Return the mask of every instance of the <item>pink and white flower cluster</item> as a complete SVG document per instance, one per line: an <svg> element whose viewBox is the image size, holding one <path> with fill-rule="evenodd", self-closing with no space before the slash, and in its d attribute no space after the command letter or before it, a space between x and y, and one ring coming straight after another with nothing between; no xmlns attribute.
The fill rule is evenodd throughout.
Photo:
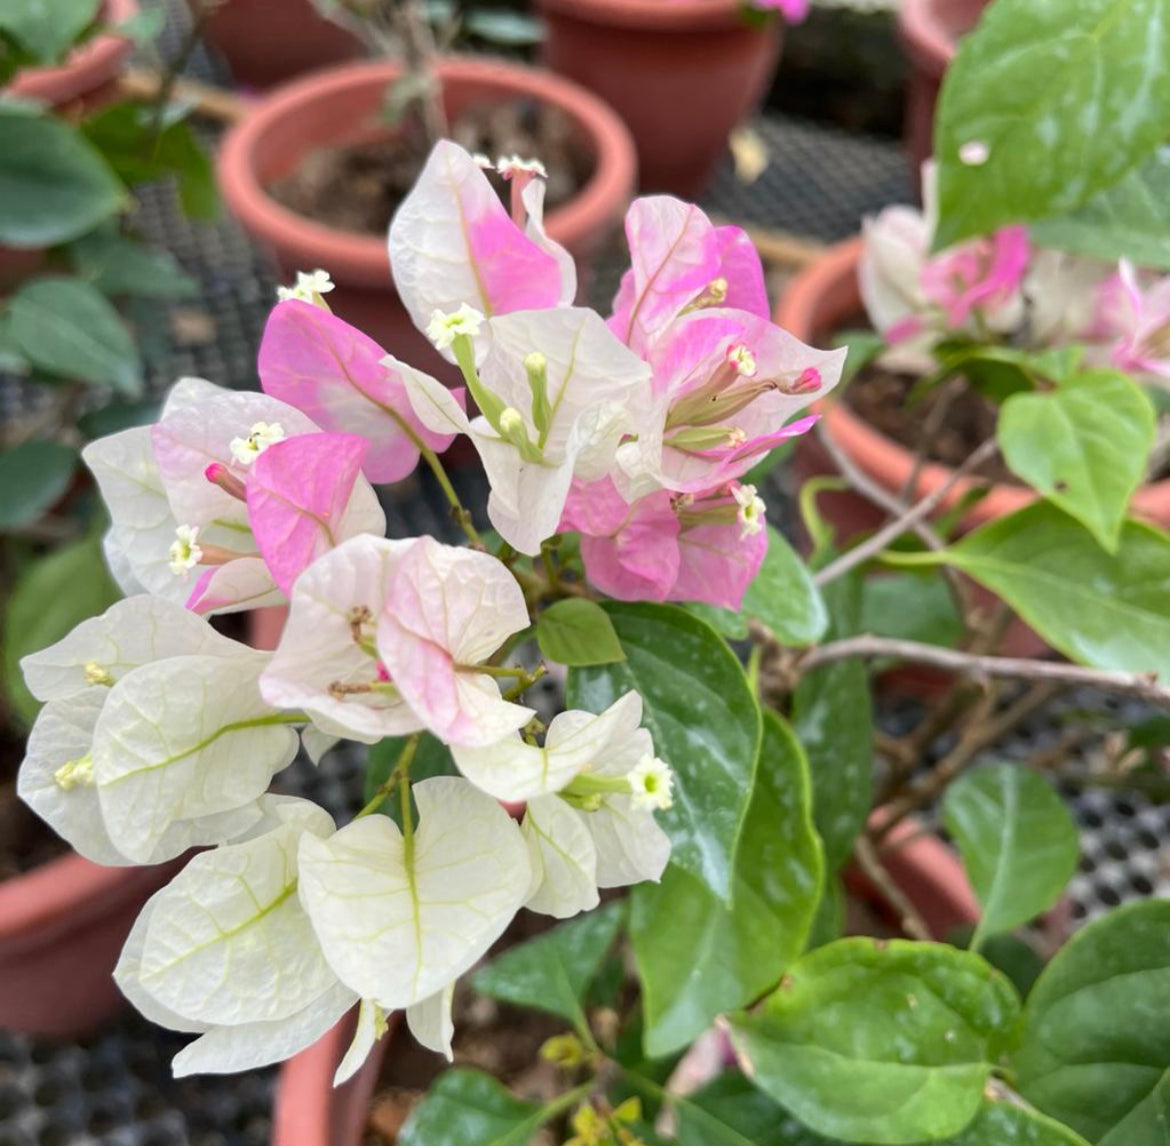
<svg viewBox="0 0 1170 1146"><path fill-rule="evenodd" d="M489 518L514 553L536 556L557 532L577 530L586 578L617 599L706 601L736 609L767 548L763 502L742 477L761 457L814 420L794 417L838 382L844 353L812 351L770 322L760 262L740 229L714 226L698 209L665 197L636 201L626 221L632 260L608 319L577 306L574 261L545 233L540 165L507 161L511 210L495 194L479 161L447 142L437 146L388 238L398 291L415 322L462 372L467 390L453 390L391 354L329 310L330 278L314 270L280 293L259 353L262 393L241 393L185 378L170 391L158 423L100 439L84 451L111 515L105 555L127 598L22 664L31 692L44 703L20 775L20 795L84 855L102 864L156 863L204 847L143 910L116 972L124 992L155 1022L200 1036L176 1058L176 1073L246 1069L295 1054L360 1002L356 1036L337 1078L351 1075L399 1008L421 1042L450 1054L452 985L490 948L522 906L562 918L596 906L601 889L661 878L672 843L655 816L672 805L673 774L642 725L642 697L628 692L603 713L561 712L545 730L522 696L532 676L505 656L531 627L530 602L510 565L479 548L445 545L430 537L391 540L373 484L400 481L466 434L490 481ZM267 790L302 745L315 762L340 738L371 743L404 737L395 779L400 819L364 813L339 830L323 808ZM285 602L290 610L276 651L258 652L216 633L207 616ZM449 750L453 773L408 784L410 761L424 732Z"/></svg>
<svg viewBox="0 0 1170 1146"><path fill-rule="evenodd" d="M864 245L859 267L859 286L869 319L888 344L882 361L892 369L922 374L934 368L933 348L938 341L958 333L979 340L1002 340L1036 349L1083 342L1089 363L1114 366L1144 381L1163 384L1170 375L1170 280L1139 271L1125 259L1116 270L1098 260L1032 246L1025 226L1008 226L990 235L932 255L936 218L933 164L926 164L923 173L925 210L895 205L864 221Z"/></svg>

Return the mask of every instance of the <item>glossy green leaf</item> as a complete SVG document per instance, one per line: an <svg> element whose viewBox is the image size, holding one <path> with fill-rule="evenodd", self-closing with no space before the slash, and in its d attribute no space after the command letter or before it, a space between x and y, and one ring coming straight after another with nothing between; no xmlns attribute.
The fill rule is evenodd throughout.
<svg viewBox="0 0 1170 1146"><path fill-rule="evenodd" d="M940 572L932 571L928 577L916 572L899 572L870 577L864 583L860 630L877 636L918 641L953 648L962 638L964 629L951 592Z"/></svg>
<svg viewBox="0 0 1170 1146"><path fill-rule="evenodd" d="M398 1136L399 1146L525 1146L539 1128L556 1111L517 1099L492 1077L476 1069L455 1068L442 1073L410 1116Z"/></svg>
<svg viewBox="0 0 1170 1146"><path fill-rule="evenodd" d="M1101 1146L1164 1146L1170 1110L1170 941L1170 900L1151 899L1120 907L1080 930L1050 963L1032 991L1026 1007L1023 1042L1014 1062L1020 1092L1033 1105Z"/></svg>
<svg viewBox="0 0 1170 1146"><path fill-rule="evenodd" d="M3 653L4 683L10 706L25 721L31 722L40 707L24 686L18 663L25 654L40 650L63 638L80 622L101 613L122 595L108 575L99 542L95 539L87 539L62 548L34 562L23 570L8 600L3 617Z"/></svg>
<svg viewBox="0 0 1170 1146"><path fill-rule="evenodd" d="M814 917L806 945L808 951L835 941L843 936L846 920L846 894L842 880L838 877L825 880L821 898Z"/></svg>
<svg viewBox="0 0 1170 1146"><path fill-rule="evenodd" d="M868 674L864 663L852 659L825 666L801 677L793 699L793 724L808 759L812 781L814 821L824 844L826 872L833 874L845 863L870 810L872 797L873 716ZM847 577L831 584L825 594L834 620L833 635L843 637L855 632L860 616L860 577Z"/></svg>
<svg viewBox="0 0 1170 1146"><path fill-rule="evenodd" d="M945 79L936 122L935 155L939 163L939 222L935 244L940 249L966 238L983 235L1007 223L1033 221L1079 209L1147 158L1164 139L1170 114L1170 0L998 0L985 11L977 29L963 41ZM971 145L984 154L971 162Z"/></svg>
<svg viewBox="0 0 1170 1146"><path fill-rule="evenodd" d="M821 846L813 827L807 762L790 728L770 710L764 716L764 731L755 783L735 858L731 909L692 874L672 863L659 884L642 884L632 893L631 936L642 988L645 1050L652 1058L682 1049L711 1025L716 1015L747 1005L779 980L785 969L803 951L819 901L823 876Z"/></svg>
<svg viewBox="0 0 1170 1146"><path fill-rule="evenodd" d="M1148 160L1078 210L1068 215L1044 220L1031 228L1031 237L1037 244L1113 262L1125 257L1144 267L1170 269L1170 148L1163 146Z"/></svg>
<svg viewBox="0 0 1170 1146"><path fill-rule="evenodd" d="M946 560L1006 600L1045 640L1073 660L1098 668L1126 672L1154 672L1170 680L1170 536L1132 520L1123 525L1116 554L1108 554L1079 523L1053 506L1041 502L982 527L941 553L906 555L898 560L921 565Z"/></svg>
<svg viewBox="0 0 1170 1146"><path fill-rule="evenodd" d="M138 400L114 400L81 416L78 420L78 427L87 438L94 439L136 426L147 425L160 419L161 403L156 399Z"/></svg>
<svg viewBox="0 0 1170 1146"><path fill-rule="evenodd" d="M1093 371L1077 375L1051 391L1015 394L1004 403L997 425L997 438L1008 468L1045 497L1085 525L1108 551L1115 552L1129 502L1144 478L1155 435L1154 407L1141 388L1125 375L1112 371Z"/></svg>
<svg viewBox="0 0 1170 1146"><path fill-rule="evenodd" d="M1018 1017L1019 1003L1010 983L978 956L942 945L854 938L814 950L791 967L782 984L755 1013L731 1016L733 1039L743 1067L754 1083L815 1132L852 1141L892 1146L945 1138L964 1129L976 1114L990 1070L1011 1043Z"/></svg>
<svg viewBox="0 0 1170 1146"><path fill-rule="evenodd" d="M727 1072L677 1107L679 1146L742 1146L743 1141L755 1146L845 1146L839 1139L828 1139L801 1125L793 1116L755 1087L740 1072ZM1005 1102L984 1101L972 1122L957 1135L933 1146L1087 1146L1084 1139L1068 1128L1036 1112ZM720 1137L729 1130L742 1138Z"/></svg>
<svg viewBox="0 0 1170 1146"><path fill-rule="evenodd" d="M742 611L745 616L759 620L784 644L799 647L815 644L826 632L829 621L827 609L807 567L782 535L773 526L768 526L769 542L768 551L758 573L745 594Z"/></svg>
<svg viewBox="0 0 1170 1146"><path fill-rule="evenodd" d="M34 523L60 499L67 489L79 459L77 451L59 443L47 440L30 440L14 448L0 452L0 530L19 528Z"/></svg>
<svg viewBox="0 0 1170 1146"><path fill-rule="evenodd" d="M497 45L512 47L535 45L541 43L545 35L545 27L542 21L525 12L507 8L475 8L466 13L464 23L467 31Z"/></svg>
<svg viewBox="0 0 1170 1146"><path fill-rule="evenodd" d="M170 252L156 249L112 231L99 230L83 237L70 245L68 254L76 270L104 294L112 296L127 296L178 299L196 297L199 293L199 283L184 271Z"/></svg>
<svg viewBox="0 0 1170 1146"><path fill-rule="evenodd" d="M712 892L725 901L731 896L735 851L742 830L752 786L761 734L761 717L740 662L714 630L681 608L667 605L608 603L606 607L627 657L622 663L569 670L568 707L600 712L632 689L641 693L644 705L643 724L652 734L656 754L669 763L675 774L673 807L655 817L673 841L672 862L699 877Z"/></svg>
<svg viewBox="0 0 1170 1146"><path fill-rule="evenodd" d="M731 640L742 640L748 637L748 628L743 616L726 609L701 602L689 602L682 605L683 608L705 622L721 635Z"/></svg>
<svg viewBox="0 0 1170 1146"><path fill-rule="evenodd" d="M1045 967L1045 962L1029 942L1019 936L1011 934L989 935L980 945L979 953L986 961L999 970L1012 982L1021 998L1026 999ZM975 932L974 924L964 924L950 930L946 937L947 942L960 947L969 947Z"/></svg>
<svg viewBox="0 0 1170 1146"><path fill-rule="evenodd" d="M17 248L38 248L72 240L124 208L127 203L126 191L100 153L67 123L50 116L35 116L0 110L0 243Z"/></svg>
<svg viewBox="0 0 1170 1146"><path fill-rule="evenodd" d="M571 598L556 602L538 615L536 622L536 637L542 653L547 659L569 666L585 666L602 665L625 660L625 655L610 618L597 602L581 598Z"/></svg>
<svg viewBox="0 0 1170 1146"><path fill-rule="evenodd" d="M516 1005L542 1010L565 1018L581 1031L588 1031L582 1003L618 933L624 914L624 905L619 901L599 907L503 953L474 975L473 986L479 992Z"/></svg>
<svg viewBox="0 0 1170 1146"><path fill-rule="evenodd" d="M42 65L57 64L96 18L102 0L5 0L0 7L0 32L7 32Z"/></svg>
<svg viewBox="0 0 1170 1146"><path fill-rule="evenodd" d="M976 950L986 937L1021 926L1049 908L1061 897L1078 866L1080 851L1078 830L1062 800L1039 773L1023 765L1005 763L981 767L965 775L948 788L943 805L944 822L961 853L968 878L983 910L970 946Z"/></svg>
<svg viewBox="0 0 1170 1146"><path fill-rule="evenodd" d="M20 349L34 365L47 372L68 379L108 385L129 396L138 396L142 387L142 365L132 336L110 303L95 288L76 280L60 277L43 277L26 284L10 299L9 310L12 333Z"/></svg>

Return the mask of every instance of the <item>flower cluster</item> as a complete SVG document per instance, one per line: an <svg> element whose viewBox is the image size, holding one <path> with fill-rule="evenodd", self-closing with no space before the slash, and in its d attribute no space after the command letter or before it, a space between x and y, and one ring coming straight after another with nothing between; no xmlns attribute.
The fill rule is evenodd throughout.
<svg viewBox="0 0 1170 1146"><path fill-rule="evenodd" d="M1170 377L1170 280L1139 271L1124 259L1117 270L1098 260L1032 246L1024 226L1007 226L989 236L932 255L936 219L933 166L927 163L923 177L925 210L895 205L865 222L859 277L863 301L870 320L888 344L882 360L893 369L919 374L934 368L933 349L938 342L958 334L978 340L999 340L1038 350L1074 342L1086 344L1089 364L1110 365L1151 383Z"/></svg>
<svg viewBox="0 0 1170 1146"><path fill-rule="evenodd" d="M525 594L516 554L538 555L557 531L578 530L585 579L618 599L707 601L736 609L767 548L763 502L741 478L768 451L812 422L792 417L838 382L844 352L815 352L770 323L760 262L740 229L714 226L698 209L665 197L636 201L626 222L632 260L609 319L574 305L574 261L545 232L540 164L501 160L513 196L509 211L486 180L484 162L442 142L393 222L389 239L397 288L414 321L461 371L467 390L454 390L398 359L329 310L330 277L318 269L281 292L258 354L263 393L232 392L189 378L172 388L157 424L104 437L84 451L110 512L104 551L126 599L22 663L29 688L43 703L19 778L20 795L83 855L102 864L149 864L202 849L141 913L116 972L124 993L153 1021L200 1036L175 1059L176 1072L237 1070L282 1059L309 1045L358 1002L357 1034L337 1078L351 1075L399 1008L420 1042L450 1054L452 988L524 907L563 919L598 905L600 890L661 877L672 841L655 816L671 808L675 778L642 725L643 698L629 691L600 714L566 710L544 727L523 695L539 673L506 661L543 598ZM489 518L511 550L493 557L465 519L471 546L449 546L429 537L389 540L373 484L401 481L424 459L446 483L438 457L459 433L470 437L490 481ZM372 743L401 737L396 767L364 812L340 830L321 807L267 790L302 745L315 762L340 739ZM275 652L258 652L216 633L207 616L287 602L287 622ZM427 742L450 761L449 773L411 781L411 762Z"/></svg>

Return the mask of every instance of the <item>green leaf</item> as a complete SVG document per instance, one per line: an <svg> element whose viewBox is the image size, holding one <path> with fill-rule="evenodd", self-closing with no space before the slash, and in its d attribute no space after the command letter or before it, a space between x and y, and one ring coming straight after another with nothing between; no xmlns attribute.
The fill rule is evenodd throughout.
<svg viewBox="0 0 1170 1146"><path fill-rule="evenodd" d="M1053 506L1041 502L982 527L941 553L905 555L897 560L923 565L943 560L965 572L1008 602L1045 640L1073 660L1098 668L1126 672L1154 672L1170 680L1170 538L1165 533L1132 521L1123 524L1116 554L1107 554L1082 526Z"/></svg>
<svg viewBox="0 0 1170 1146"><path fill-rule="evenodd" d="M568 707L599 713L632 689L641 693L644 705L643 725L652 733L655 752L674 769L674 806L655 817L673 841L672 861L696 876L721 899L729 899L733 883L734 855L745 819L761 736L761 717L740 662L714 630L681 608L669 605L609 603L605 606L628 659L612 665L570 669L568 680Z"/></svg>
<svg viewBox="0 0 1170 1146"><path fill-rule="evenodd" d="M78 418L78 427L87 438L94 439L137 426L147 425L159 420L161 405L157 399L132 400L114 400Z"/></svg>
<svg viewBox="0 0 1170 1146"><path fill-rule="evenodd" d="M101 0L5 0L0 9L0 31L7 32L25 48L40 64L48 65L57 63L96 19Z"/></svg>
<svg viewBox="0 0 1170 1146"><path fill-rule="evenodd" d="M89 119L82 126L86 135L99 149L123 180L131 184L173 177L178 181L181 205L188 216L199 219L215 218L220 208L213 168L207 155L182 117L186 109L171 107L156 128L154 106L131 103L113 104Z"/></svg>
<svg viewBox="0 0 1170 1146"><path fill-rule="evenodd" d="M724 1073L677 1107L679 1146L771 1146L844 1146L839 1139L828 1139L801 1125L799 1121L752 1084L738 1071ZM956 1136L935 1146L1087 1146L1084 1139L1068 1128L1036 1112L1007 1102L984 1101L972 1122Z"/></svg>
<svg viewBox="0 0 1170 1146"><path fill-rule="evenodd" d="M785 969L803 951L820 897L823 873L821 846L812 824L808 765L791 730L774 712L765 712L759 768L735 858L731 909L689 872L671 863L659 884L640 884L632 893L631 936L642 987L645 1051L652 1058L682 1049L707 1028L718 1014L747 1005L779 980Z"/></svg>
<svg viewBox="0 0 1170 1146"><path fill-rule="evenodd" d="M471 9L466 15L464 21L467 31L495 44L510 46L531 46L541 43L545 36L545 27L542 21L524 12L505 8Z"/></svg>
<svg viewBox="0 0 1170 1146"><path fill-rule="evenodd" d="M606 955L616 939L624 914L624 903L614 902L602 906L569 922L561 924L545 934L512 948L496 958L474 975L473 986L477 991L516 1005L543 1010L566 1019L586 1035L589 1029L582 1006L585 995L601 968Z"/></svg>
<svg viewBox="0 0 1170 1146"><path fill-rule="evenodd" d="M1032 946L1022 938L1011 934L989 935L981 944L979 952L986 961L999 970L1011 981L1021 998L1027 998L1045 966L1045 962ZM975 925L964 924L951 930L947 936L947 942L960 947L969 947L975 932Z"/></svg>
<svg viewBox="0 0 1170 1146"><path fill-rule="evenodd" d="M748 636L748 628L743 616L726 609L701 602L689 602L682 605L684 609L706 623L718 633L731 640L742 640Z"/></svg>
<svg viewBox="0 0 1170 1146"><path fill-rule="evenodd" d="M817 1133L886 1146L944 1138L959 1132L974 1118L993 1065L1010 1045L1020 1008L1012 986L978 956L942 945L853 938L819 948L799 960L757 1013L732 1015L733 1038L742 1063L755 1084Z"/></svg>
<svg viewBox="0 0 1170 1146"><path fill-rule="evenodd" d="M769 543L767 553L758 573L745 594L742 610L743 614L760 621L784 644L797 647L806 647L816 643L827 631L829 620L827 609L807 567L782 535L773 527L768 525Z"/></svg>
<svg viewBox="0 0 1170 1146"><path fill-rule="evenodd" d="M1079 832L1062 800L1040 774L1024 766L1005 763L980 767L950 785L943 802L944 824L959 848L969 880L983 911L971 943L975 950L987 936L1012 930L1047 910L1059 899L1077 868L1080 855Z"/></svg>
<svg viewBox="0 0 1170 1146"><path fill-rule="evenodd" d="M442 1073L421 1102L412 1112L397 1138L400 1146L525 1146L540 1126L558 1111L555 1103L544 1107L517 1099L492 1077L478 1070L466 1068L453 1068Z"/></svg>
<svg viewBox="0 0 1170 1146"><path fill-rule="evenodd" d="M1031 237L1038 245L1060 249L1112 262L1127 258L1144 267L1170 269L1170 148L1162 146L1151 158L1077 210L1065 216L1043 220L1031 228Z"/></svg>
<svg viewBox="0 0 1170 1146"><path fill-rule="evenodd" d="M385 738L370 748L366 768L364 784L364 800L367 804L390 777L409 738L405 737ZM459 776L458 770L447 746L428 733L423 733L410 766L410 777L413 782L437 776ZM401 827L401 805L398 799L384 801L378 810L388 815Z"/></svg>
<svg viewBox="0 0 1170 1146"><path fill-rule="evenodd" d="M997 437L1005 462L1016 475L1088 528L1107 551L1115 552L1129 502L1144 477L1156 430L1154 408L1140 387L1124 375L1113 371L1094 371L1075 376L1053 391L1015 394L1004 403L997 426Z"/></svg>
<svg viewBox="0 0 1170 1146"><path fill-rule="evenodd" d="M122 595L108 575L98 539L86 539L58 550L34 562L23 570L14 587L4 612L3 637L3 661L5 686L12 709L29 724L40 707L24 686L18 663L24 655L43 649L64 637L80 622L101 613Z"/></svg>
<svg viewBox="0 0 1170 1146"><path fill-rule="evenodd" d="M555 603L538 615L535 626L537 641L543 655L550 660L569 666L594 666L623 661L625 656L611 620L602 607L595 602L580 598L570 598Z"/></svg>
<svg viewBox="0 0 1170 1146"><path fill-rule="evenodd" d="M1165 125L1170 119L1170 0L999 0L986 9L977 29L963 41L944 81L937 121L934 152L939 164L939 223L935 238L936 249L946 248L963 239L984 235L1007 223L1029 222L1077 210L1138 165L1165 139ZM959 153L969 144L982 145L988 158L981 163L964 162Z"/></svg>
<svg viewBox="0 0 1170 1146"><path fill-rule="evenodd" d="M143 8L118 24L114 30L120 35L131 40L140 48L153 43L160 35L166 23L166 8Z"/></svg>
<svg viewBox="0 0 1170 1146"><path fill-rule="evenodd" d="M926 577L916 572L898 572L868 578L864 584L860 627L861 631L884 637L918 641L953 648L964 635L964 627L956 609L954 599L945 581L937 571Z"/></svg>
<svg viewBox="0 0 1170 1146"><path fill-rule="evenodd" d="M869 813L872 799L873 716L868 674L864 663L853 659L826 666L802 676L793 698L793 725L808 758L813 787L814 822L824 843L826 873L835 873L849 857L853 844ZM849 576L831 584L825 594L833 619L833 636L842 637L855 632L859 618L861 579Z"/></svg>
<svg viewBox="0 0 1170 1146"><path fill-rule="evenodd" d="M1034 988L1026 1006L1023 1042L1014 1062L1020 1093L1033 1105L1101 1146L1164 1146L1170 1103L1170 943L1170 900L1149 899L1118 908L1079 931L1051 961Z"/></svg>
<svg viewBox="0 0 1170 1146"><path fill-rule="evenodd" d="M98 384L107 384L132 397L139 396L142 386L142 367L133 339L117 313L106 299L92 287L79 281L62 277L42 277L24 286L12 297L9 307L12 334L21 350L35 366L57 376Z"/></svg>
<svg viewBox="0 0 1170 1146"><path fill-rule="evenodd" d="M55 117L40 117L0 111L0 233L0 243L17 248L38 248L72 240L124 208L127 203L125 190L100 153L71 126Z"/></svg>
<svg viewBox="0 0 1170 1146"><path fill-rule="evenodd" d="M827 945L843 936L846 920L846 893L840 878L830 878L825 881L822 893L806 944L806 949L810 950Z"/></svg>
<svg viewBox="0 0 1170 1146"><path fill-rule="evenodd" d="M43 440L30 440L14 448L0 452L0 530L9 530L33 524L62 497L69 485L79 458L76 450L53 441Z"/></svg>
<svg viewBox="0 0 1170 1146"><path fill-rule="evenodd" d="M105 295L179 299L195 297L199 294L199 284L183 270L172 254L164 250L156 250L112 231L100 230L83 237L69 246L68 254L76 270Z"/></svg>

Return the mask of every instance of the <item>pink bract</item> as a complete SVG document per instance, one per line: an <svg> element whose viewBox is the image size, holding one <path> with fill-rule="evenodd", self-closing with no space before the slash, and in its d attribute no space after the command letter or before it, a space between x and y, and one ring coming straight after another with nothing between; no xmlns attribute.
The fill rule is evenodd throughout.
<svg viewBox="0 0 1170 1146"><path fill-rule="evenodd" d="M992 311L1007 303L1020 287L1027 269L1030 251L1026 227L1010 226L997 231L991 238L965 244L928 260L921 272L921 284L926 297L945 312L950 326L957 328L965 324L975 310Z"/></svg>
<svg viewBox="0 0 1170 1146"><path fill-rule="evenodd" d="M370 481L390 483L402 480L414 470L421 455L410 434L414 433L428 448L440 453L450 446L454 436L431 433L418 419L407 399L401 372L385 362L387 352L371 338L323 308L295 299L277 303L266 324L257 363L263 391L302 411L324 430L363 435L370 445L363 469ZM464 391L455 391L456 401L464 402Z"/></svg>
<svg viewBox="0 0 1170 1146"><path fill-rule="evenodd" d="M367 451L366 441L357 435L325 433L296 436L268 447L254 462L247 488L247 507L255 540L278 586L288 594L296 578L317 557L335 547L342 539L343 521Z"/></svg>

